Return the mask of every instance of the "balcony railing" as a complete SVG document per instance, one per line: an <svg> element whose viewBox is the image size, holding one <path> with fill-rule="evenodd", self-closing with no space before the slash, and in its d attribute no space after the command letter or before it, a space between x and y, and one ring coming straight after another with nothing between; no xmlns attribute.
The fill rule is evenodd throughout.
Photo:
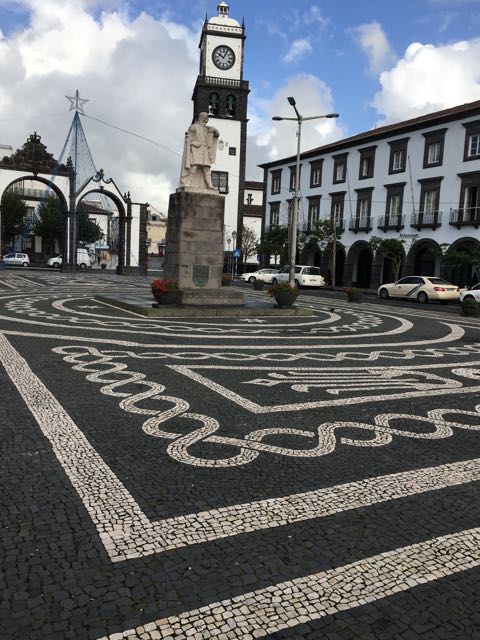
<svg viewBox="0 0 480 640"><path fill-rule="evenodd" d="M435 229L441 225L442 211L420 211L420 212L411 214L410 225L411 226L417 229L426 228L430 228Z"/></svg>
<svg viewBox="0 0 480 640"><path fill-rule="evenodd" d="M473 226L477 229L480 225L480 207L465 207L467 208L453 209L450 210L450 219L449 224L455 226L459 228L463 226Z"/></svg>
<svg viewBox="0 0 480 640"><path fill-rule="evenodd" d="M356 233L360 231L369 232L372 228L372 220L371 215L367 217L356 218L350 218L349 230Z"/></svg>
<svg viewBox="0 0 480 640"><path fill-rule="evenodd" d="M405 216L402 214L398 214L394 215L387 215L378 217L377 227L385 231L390 229L399 230L403 228L405 224Z"/></svg>
<svg viewBox="0 0 480 640"><path fill-rule="evenodd" d="M205 76L205 84L211 85L231 87L234 88L240 88L242 81L235 79L215 77L209 76Z"/></svg>

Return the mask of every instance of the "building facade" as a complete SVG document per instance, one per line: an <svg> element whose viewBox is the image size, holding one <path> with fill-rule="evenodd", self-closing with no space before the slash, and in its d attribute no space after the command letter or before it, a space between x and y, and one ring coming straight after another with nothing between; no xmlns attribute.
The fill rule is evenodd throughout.
<svg viewBox="0 0 480 640"><path fill-rule="evenodd" d="M473 265L468 265L447 269L442 262L442 246L470 254L480 246L480 100L363 133L302 153L301 158L299 188L299 214L300 262L320 266L327 277L331 273L332 247L302 250L302 244L320 219L329 219L343 230L336 247L336 284L372 287L393 280L389 260L374 252L368 241L371 237L394 238L405 241L402 275L443 275L462 286L478 276ZM265 197L263 209L262 234L271 227L289 224L295 189L295 156L263 165Z"/></svg>
<svg viewBox="0 0 480 640"><path fill-rule="evenodd" d="M199 43L200 53L199 74L197 78L192 98L194 105L194 119L202 112L208 113L211 125L218 129L220 136L218 142L216 161L212 168L212 182L225 197L225 249L227 249L227 239L235 231L238 246L241 242L246 153L248 82L243 79L245 28L229 16L229 5L221 1L217 7L218 15L205 21Z"/></svg>

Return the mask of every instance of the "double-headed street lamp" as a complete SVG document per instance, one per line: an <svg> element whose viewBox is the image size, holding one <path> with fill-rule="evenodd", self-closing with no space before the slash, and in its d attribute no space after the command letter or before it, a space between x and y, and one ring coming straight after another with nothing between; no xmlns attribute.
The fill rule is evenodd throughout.
<svg viewBox="0 0 480 640"><path fill-rule="evenodd" d="M295 287L295 274L296 252L297 237L298 217L299 199L300 161L301 139L301 129L303 121L325 118L335 118L339 117L339 113L330 113L328 114L304 117L298 111L294 97L287 97L288 101L295 111L296 117L286 117L274 116L272 120L277 121L288 120L293 121L297 121L298 125L297 136L297 149L294 190L294 202L293 211L291 219L290 238L290 252L289 259L290 263L289 280L290 287Z"/></svg>

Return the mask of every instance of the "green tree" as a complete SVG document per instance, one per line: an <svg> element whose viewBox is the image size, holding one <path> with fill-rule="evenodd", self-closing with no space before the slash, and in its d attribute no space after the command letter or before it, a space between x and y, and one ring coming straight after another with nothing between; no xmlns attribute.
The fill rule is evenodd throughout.
<svg viewBox="0 0 480 640"><path fill-rule="evenodd" d="M63 251L64 241L64 216L59 199L55 196L49 196L46 200L40 203L37 209L37 219L32 228L32 232L36 235L42 237L42 246L49 256L55 252L55 240L57 242L61 252Z"/></svg>
<svg viewBox="0 0 480 640"><path fill-rule="evenodd" d="M276 259L279 255L281 262L286 262L288 258L288 228L284 226L272 227L264 233L257 247L257 251L261 252L262 256L272 256Z"/></svg>
<svg viewBox="0 0 480 640"><path fill-rule="evenodd" d="M243 256L244 264L245 265L249 255L253 254L256 250L258 243L258 239L254 231L250 227L243 226L242 231L242 241L241 248Z"/></svg>
<svg viewBox="0 0 480 640"><path fill-rule="evenodd" d="M81 202L77 209L77 242L90 243L96 242L103 237L103 233L99 225L94 221L90 219L87 209Z"/></svg>
<svg viewBox="0 0 480 640"><path fill-rule="evenodd" d="M23 233L26 224L25 220L27 213L27 206L19 194L11 190L6 190L3 194L0 202L1 212L1 219L2 231L1 236L5 244L8 242L13 243L15 236Z"/></svg>
<svg viewBox="0 0 480 640"><path fill-rule="evenodd" d="M404 249L405 241L394 238L389 238L383 239L377 236L372 236L369 241L369 243L373 250L391 261L394 280L397 281L399 277L400 270L404 255Z"/></svg>

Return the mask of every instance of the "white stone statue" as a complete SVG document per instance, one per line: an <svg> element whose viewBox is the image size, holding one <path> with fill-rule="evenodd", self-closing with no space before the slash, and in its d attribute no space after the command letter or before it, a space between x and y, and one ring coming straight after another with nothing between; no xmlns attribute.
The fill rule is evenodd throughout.
<svg viewBox="0 0 480 640"><path fill-rule="evenodd" d="M211 166L215 161L219 133L217 129L207 125L208 121L208 114L202 111L198 116L196 121L191 125L188 131L185 135L185 139L180 180L180 186L193 190L217 190L213 185L211 179Z"/></svg>

